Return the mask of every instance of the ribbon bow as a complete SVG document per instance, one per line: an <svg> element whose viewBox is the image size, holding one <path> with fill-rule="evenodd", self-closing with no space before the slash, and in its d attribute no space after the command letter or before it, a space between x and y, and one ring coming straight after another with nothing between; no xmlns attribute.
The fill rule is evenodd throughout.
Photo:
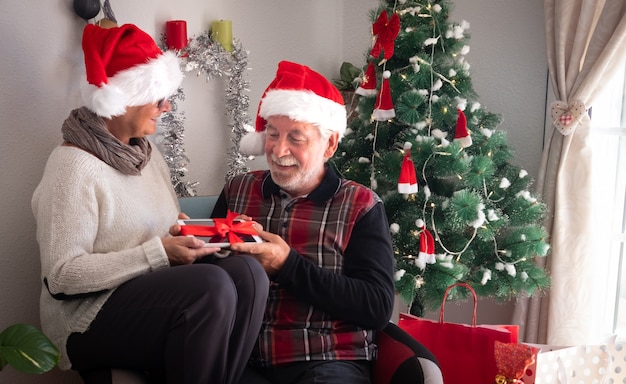
<svg viewBox="0 0 626 384"><path fill-rule="evenodd" d="M394 50L394 41L398 34L400 29L400 20L398 14L395 12L389 20L386 10L383 10L372 27L372 33L376 36L376 40L370 54L374 57L378 57L383 50L384 52L384 59L387 60L393 56Z"/></svg>
<svg viewBox="0 0 626 384"><path fill-rule="evenodd" d="M257 231L252 226L253 223L249 221L234 221L235 218L239 216L239 214L229 211L226 218L213 218L214 226L194 225L185 225L181 226L181 235L189 235L209 237L219 235L222 237L228 237L229 243L240 243L244 241L236 234L258 235Z"/></svg>
<svg viewBox="0 0 626 384"><path fill-rule="evenodd" d="M517 379L509 379L504 376L500 375L497 375L495 381L496 384L508 384L512 383L517 384L523 384L525 383L521 380Z"/></svg>
<svg viewBox="0 0 626 384"><path fill-rule="evenodd" d="M560 133L566 136L572 133L577 125L578 125L586 112L585 106L583 102L576 100L568 104L561 101L556 101L551 104L550 108L554 126L558 129Z"/></svg>

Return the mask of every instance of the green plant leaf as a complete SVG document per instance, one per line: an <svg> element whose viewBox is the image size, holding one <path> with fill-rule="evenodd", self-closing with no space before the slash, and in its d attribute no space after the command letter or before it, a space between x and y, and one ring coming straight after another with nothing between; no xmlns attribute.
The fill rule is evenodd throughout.
<svg viewBox="0 0 626 384"><path fill-rule="evenodd" d="M356 89L357 83L354 81L361 75L361 71L359 68L348 62L343 62L340 68L340 79L334 80L334 84L337 86L340 91L351 90Z"/></svg>
<svg viewBox="0 0 626 384"><path fill-rule="evenodd" d="M3 358L1 352L0 355L0 371L2 371L7 364L8 364L6 360L6 359Z"/></svg>
<svg viewBox="0 0 626 384"><path fill-rule="evenodd" d="M9 327L0 333L0 369L4 368L7 364L22 372L34 374L40 374L48 371L58 364L60 357L59 349L40 331L35 326L24 324L16 324Z"/></svg>

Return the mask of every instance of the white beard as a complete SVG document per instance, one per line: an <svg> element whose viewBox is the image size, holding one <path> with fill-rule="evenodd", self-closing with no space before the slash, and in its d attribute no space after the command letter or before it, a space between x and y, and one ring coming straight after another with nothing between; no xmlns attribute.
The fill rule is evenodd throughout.
<svg viewBox="0 0 626 384"><path fill-rule="evenodd" d="M321 166L321 171L318 167L307 170L303 170L295 158L291 156L287 156L280 158L272 155L269 164L270 172L275 183L282 189L295 197L307 194L313 190L318 184L319 180L321 180L320 171L323 176L323 163ZM292 167L286 172L276 169L278 165ZM307 193L299 193L304 190Z"/></svg>

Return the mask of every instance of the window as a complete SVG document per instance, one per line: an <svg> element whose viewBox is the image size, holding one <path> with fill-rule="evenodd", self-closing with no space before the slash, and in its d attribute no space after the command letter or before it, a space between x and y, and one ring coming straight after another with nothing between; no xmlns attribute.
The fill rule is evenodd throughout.
<svg viewBox="0 0 626 384"><path fill-rule="evenodd" d="M598 231L595 240L595 254L590 257L597 258L596 280L603 285L598 294L606 300L598 300L598 312L591 312L600 314L598 320L599 334L618 334L621 340L626 338L626 187L626 69L609 82L608 86L594 103L590 111L591 121L591 142L593 154L592 170L593 174L594 201L592 202L594 213L594 227Z"/></svg>

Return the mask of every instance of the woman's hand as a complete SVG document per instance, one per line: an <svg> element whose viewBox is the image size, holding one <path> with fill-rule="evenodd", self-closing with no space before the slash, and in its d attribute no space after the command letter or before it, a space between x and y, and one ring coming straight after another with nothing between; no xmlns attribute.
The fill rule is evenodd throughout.
<svg viewBox="0 0 626 384"><path fill-rule="evenodd" d="M169 229L169 231L170 235L174 236L178 236L180 235L181 227L179 224L173 224ZM182 212L181 211L178 215L178 219L181 220L185 220L190 219L189 216Z"/></svg>
<svg viewBox="0 0 626 384"><path fill-rule="evenodd" d="M192 236L174 236L170 237L165 237L161 238L165 250L171 266L180 265L191 264L198 259L219 251L221 249L217 247L205 247L205 242ZM180 227L177 231L180 232Z"/></svg>
<svg viewBox="0 0 626 384"><path fill-rule="evenodd" d="M192 236L180 236L181 227L179 224L175 224L170 227L169 232L172 237L165 237L161 239L171 265L180 265L191 264L200 258L219 251L221 249L217 247L205 247L205 242ZM178 216L179 220L189 219L189 216L181 212Z"/></svg>

